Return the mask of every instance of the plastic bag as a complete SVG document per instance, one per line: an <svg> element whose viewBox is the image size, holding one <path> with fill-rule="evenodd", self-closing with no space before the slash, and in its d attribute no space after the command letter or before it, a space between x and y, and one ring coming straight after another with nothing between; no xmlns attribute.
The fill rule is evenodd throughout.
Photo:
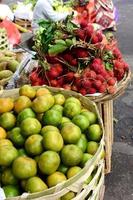
<svg viewBox="0 0 133 200"><path fill-rule="evenodd" d="M10 44L14 46L20 43L21 41L21 35L17 28L16 27L14 23L7 19L4 19L0 24L0 28L5 28L7 32L8 37Z"/></svg>

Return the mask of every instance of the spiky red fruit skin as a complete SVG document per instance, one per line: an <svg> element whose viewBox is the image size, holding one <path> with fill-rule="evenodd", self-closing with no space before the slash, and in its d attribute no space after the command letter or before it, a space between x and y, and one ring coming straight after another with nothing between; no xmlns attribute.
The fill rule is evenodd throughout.
<svg viewBox="0 0 133 200"><path fill-rule="evenodd" d="M63 84L63 88L67 90L71 90L71 86L69 84L65 84L64 86Z"/></svg>
<svg viewBox="0 0 133 200"><path fill-rule="evenodd" d="M113 49L113 54L115 57L116 58L120 58L118 59L122 58L122 55L119 49L116 47L117 48Z"/></svg>
<svg viewBox="0 0 133 200"><path fill-rule="evenodd" d="M75 79L75 82L74 82L77 88L81 88L81 82L82 82L80 77L79 77Z"/></svg>
<svg viewBox="0 0 133 200"><path fill-rule="evenodd" d="M96 93L96 89L94 88L90 88L89 90L89 94L95 94Z"/></svg>
<svg viewBox="0 0 133 200"><path fill-rule="evenodd" d="M113 86L115 85L116 81L114 78L111 78L107 81L108 85Z"/></svg>
<svg viewBox="0 0 133 200"><path fill-rule="evenodd" d="M108 71L108 73L110 77L114 77L114 74L113 69L112 71Z"/></svg>
<svg viewBox="0 0 133 200"><path fill-rule="evenodd" d="M80 25L82 29L83 28L87 27L87 23L88 25L87 20L83 19L80 21Z"/></svg>
<svg viewBox="0 0 133 200"><path fill-rule="evenodd" d="M54 67L51 67L49 71L47 72L47 76L51 79L57 78L60 74Z"/></svg>
<svg viewBox="0 0 133 200"><path fill-rule="evenodd" d="M58 73L59 71L59 75L61 75L63 71L63 66L62 65L58 63L59 64L54 64L53 66L57 71Z"/></svg>
<svg viewBox="0 0 133 200"><path fill-rule="evenodd" d="M102 82L106 81L105 80L104 77L100 74L99 73L96 77L96 79L101 81Z"/></svg>
<svg viewBox="0 0 133 200"><path fill-rule="evenodd" d="M78 39L85 40L85 31L81 29L77 29L79 30L76 30L76 35L80 38Z"/></svg>
<svg viewBox="0 0 133 200"><path fill-rule="evenodd" d="M47 55L46 58L48 62L48 63L53 64L57 63L57 56L51 56Z"/></svg>
<svg viewBox="0 0 133 200"><path fill-rule="evenodd" d="M76 66L78 64L77 59L72 59L71 61L70 59L70 63L72 66Z"/></svg>
<svg viewBox="0 0 133 200"><path fill-rule="evenodd" d="M88 39L90 39L93 34L94 30L93 26L89 24L85 29L85 32Z"/></svg>
<svg viewBox="0 0 133 200"><path fill-rule="evenodd" d="M88 57L88 51L82 48L78 48L76 51L76 55L74 55L78 58L84 58Z"/></svg>
<svg viewBox="0 0 133 200"><path fill-rule="evenodd" d="M99 93L105 93L107 89L107 86L103 84L104 85L101 85L99 89Z"/></svg>
<svg viewBox="0 0 133 200"><path fill-rule="evenodd" d="M91 43L93 44L97 44L99 41L99 40L96 34L94 34L91 39Z"/></svg>
<svg viewBox="0 0 133 200"><path fill-rule="evenodd" d="M87 79L83 79L85 80L82 80L82 87L86 89L89 89L91 86L91 81Z"/></svg>
<svg viewBox="0 0 133 200"><path fill-rule="evenodd" d="M74 59L73 56L67 53L63 55L64 60L68 62L69 62Z"/></svg>
<svg viewBox="0 0 133 200"><path fill-rule="evenodd" d="M96 79L94 78L96 78L96 74L95 71L91 70L86 68L83 73L83 77L88 78Z"/></svg>
<svg viewBox="0 0 133 200"><path fill-rule="evenodd" d="M93 63L101 65L102 64L102 60L99 58L94 58L93 61Z"/></svg>
<svg viewBox="0 0 133 200"><path fill-rule="evenodd" d="M96 72L96 73L101 74L102 74L104 70L102 65L100 63L100 65L95 62L96 63L93 62L90 67L90 68Z"/></svg>
<svg viewBox="0 0 133 200"><path fill-rule="evenodd" d="M72 72L68 72L65 76L65 81L67 82L71 82L74 78L74 73Z"/></svg>
<svg viewBox="0 0 133 200"><path fill-rule="evenodd" d="M116 92L116 88L113 86L109 86L107 89L108 93L110 94L114 94Z"/></svg>
<svg viewBox="0 0 133 200"><path fill-rule="evenodd" d="M57 80L51 80L50 82L51 86L56 87L57 87L58 83Z"/></svg>
<svg viewBox="0 0 133 200"><path fill-rule="evenodd" d="M99 90L100 86L101 88L102 82L99 80L95 80L93 84L94 87L98 90Z"/></svg>
<svg viewBox="0 0 133 200"><path fill-rule="evenodd" d="M118 60L114 60L114 68L116 69L123 68L123 67L122 63Z"/></svg>
<svg viewBox="0 0 133 200"><path fill-rule="evenodd" d="M83 88L79 90L79 94L80 92L84 97L87 93L87 91Z"/></svg>
<svg viewBox="0 0 133 200"><path fill-rule="evenodd" d="M63 86L64 82L64 78L63 77L59 77L61 78L57 79L58 84L61 88Z"/></svg>
<svg viewBox="0 0 133 200"><path fill-rule="evenodd" d="M103 38L103 36L101 32L97 32L96 35L98 38L98 42L102 42Z"/></svg>

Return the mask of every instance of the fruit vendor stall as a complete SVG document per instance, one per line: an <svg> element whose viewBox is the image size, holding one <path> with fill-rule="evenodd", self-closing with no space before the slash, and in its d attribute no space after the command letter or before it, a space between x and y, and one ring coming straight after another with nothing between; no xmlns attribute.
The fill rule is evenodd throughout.
<svg viewBox="0 0 133 200"><path fill-rule="evenodd" d="M111 33L104 34L99 27L89 23L86 27L80 26L74 23L70 16L65 22L60 22L40 21L40 28L36 34L34 49L37 53L38 63L35 67L29 68L29 72L26 68L26 74L23 70L18 86L23 82L25 83L29 83L34 86L41 85L47 85L52 87L63 88L67 90L72 90L81 94L96 102L102 117L103 117L106 136L105 135L106 143L106 173L110 172L111 168L111 159L113 136L113 99L117 97L123 93L130 79L131 74L128 65L123 59L122 55L117 45L116 40Z"/></svg>
<svg viewBox="0 0 133 200"><path fill-rule="evenodd" d="M75 11L63 21L55 22L44 20L39 21L39 27L34 36L34 44L33 49L34 53L26 49L27 52L23 58L13 50L9 51L6 32L2 28L2 40L7 41L1 44L2 48L0 52L0 148L0 198L3 200L7 199L12 200L28 199L35 200L103 200L105 185L104 181L105 173L111 172L111 159L113 139L113 100L121 95L125 90L130 80L131 74L130 68L124 60L115 38L111 32L104 32L104 29L115 27L114 18L114 8L112 2L103 0L95 1L91 0L89 1L78 1L75 3L68 1L65 5L59 1L54 1L53 6L55 10L65 9L70 9L70 5ZM33 9L35 1L32 0ZM108 16L103 11L108 11ZM25 1L27 4L32 1ZM112 21L109 19L113 16ZM102 17L100 13L104 13Z"/></svg>

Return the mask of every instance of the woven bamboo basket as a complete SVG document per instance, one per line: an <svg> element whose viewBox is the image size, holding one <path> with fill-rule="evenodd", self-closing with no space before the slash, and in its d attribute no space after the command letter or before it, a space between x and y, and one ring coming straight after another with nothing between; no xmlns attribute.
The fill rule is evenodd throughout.
<svg viewBox="0 0 133 200"><path fill-rule="evenodd" d="M87 98L81 95L71 91L67 91L63 89L61 89L46 87L49 88L52 93L61 93L65 95L65 97L73 96L79 99L84 107L96 113L97 114L99 123L103 132L103 136L99 144L99 147L95 155L88 161L83 169L77 175L62 183L52 188L46 190L42 192L31 194L26 193L22 194L22 196L12 198L8 198L8 200L22 200L20 199L27 200L25 199L34 200L61 200L61 197L71 191L75 193L77 195L72 199L75 200L103 200L104 192L104 158L102 158L102 156L104 149L104 130L103 126L102 119L99 114L96 104L91 101ZM1 89L0 97L11 97L16 98L18 95L18 89L14 89L12 90L8 90L2 91ZM84 183L87 179L93 172L93 177L91 181L88 185Z"/></svg>
<svg viewBox="0 0 133 200"><path fill-rule="evenodd" d="M87 96L88 98L96 103L103 121L105 132L105 150L106 154L105 159L105 171L106 173L110 173L111 171L111 165L112 147L114 135L113 124L113 100L117 98L123 94L129 83L131 78L131 71L129 70L122 80L118 83L116 92L113 94L102 94L99 96Z"/></svg>
<svg viewBox="0 0 133 200"><path fill-rule="evenodd" d="M9 49L9 43L7 33L5 29L4 28L0 28L0 50L5 50Z"/></svg>
<svg viewBox="0 0 133 200"><path fill-rule="evenodd" d="M27 29L31 29L31 21L30 21L26 19L24 19L16 18L15 20L15 24L16 24L22 27Z"/></svg>

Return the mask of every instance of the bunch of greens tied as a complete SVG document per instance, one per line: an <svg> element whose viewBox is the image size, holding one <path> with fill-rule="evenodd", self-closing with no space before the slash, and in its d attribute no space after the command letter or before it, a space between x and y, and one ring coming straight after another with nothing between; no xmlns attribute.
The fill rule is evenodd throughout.
<svg viewBox="0 0 133 200"><path fill-rule="evenodd" d="M67 18L65 22L56 22L40 20L39 25L40 27L36 34L35 39L35 46L34 48L38 51L45 53L43 54L56 55L63 52L67 49L74 45L76 42L76 38L74 34L74 31L78 29L78 26L74 24L71 20L71 16Z"/></svg>

